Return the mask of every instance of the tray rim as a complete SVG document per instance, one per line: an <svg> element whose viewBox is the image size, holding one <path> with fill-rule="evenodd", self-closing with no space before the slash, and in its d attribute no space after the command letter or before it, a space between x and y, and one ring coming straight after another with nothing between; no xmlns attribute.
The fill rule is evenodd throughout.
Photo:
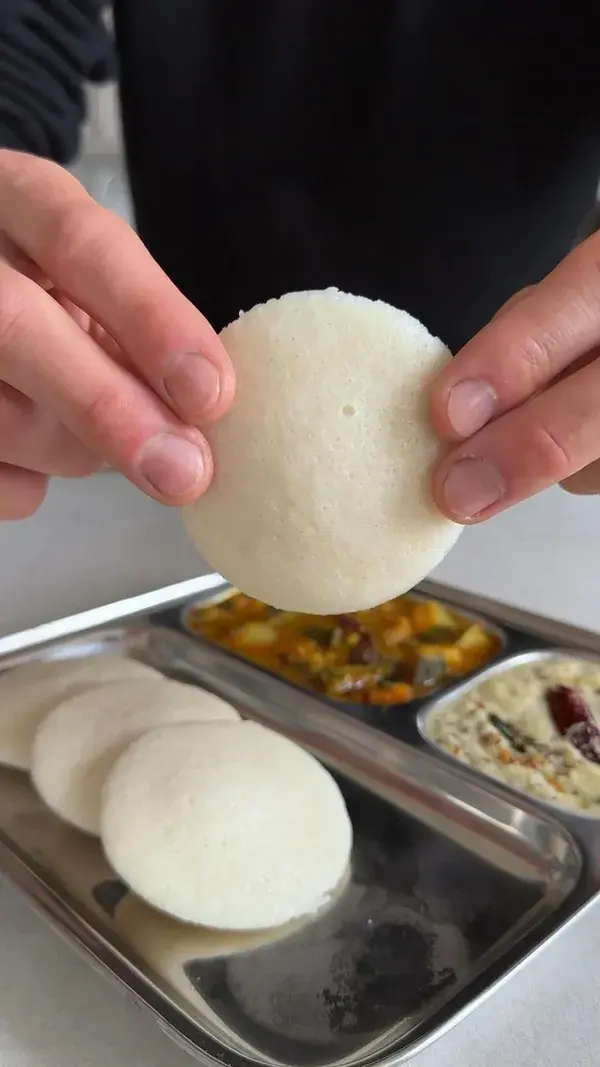
<svg viewBox="0 0 600 1067"><path fill-rule="evenodd" d="M136 616L183 606L189 600L230 584L216 572L210 572L198 577L161 587L136 595L10 633L0 638L0 656L35 648L100 627L121 622ZM492 621L519 630L548 641L565 641L571 647L600 651L600 632L579 627L559 619L533 613L493 598L462 590L458 587L428 579L415 586L414 592L441 599L458 608L462 607L482 616L490 615Z"/></svg>

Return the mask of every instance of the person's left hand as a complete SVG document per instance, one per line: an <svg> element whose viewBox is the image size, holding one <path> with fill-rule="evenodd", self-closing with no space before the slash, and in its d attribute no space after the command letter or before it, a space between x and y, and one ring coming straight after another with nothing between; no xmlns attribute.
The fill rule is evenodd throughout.
<svg viewBox="0 0 600 1067"><path fill-rule="evenodd" d="M459 353L435 380L430 395L430 416L435 431L451 447L432 475L433 498L444 513L462 523L478 523L557 482L573 494L600 494L600 235L594 235L572 252L542 283L517 294Z"/></svg>

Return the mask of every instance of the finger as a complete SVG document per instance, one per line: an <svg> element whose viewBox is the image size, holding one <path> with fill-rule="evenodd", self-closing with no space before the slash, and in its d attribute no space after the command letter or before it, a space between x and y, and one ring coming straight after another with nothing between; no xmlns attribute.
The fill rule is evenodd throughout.
<svg viewBox="0 0 600 1067"><path fill-rule="evenodd" d="M76 305L66 296L53 286L50 286L47 290L52 297L84 332L90 334L95 341L99 339L93 335L93 324L88 313L84 311Z"/></svg>
<svg viewBox="0 0 600 1067"><path fill-rule="evenodd" d="M210 421L224 413L233 399L234 379L232 365L218 336L200 312L173 285L126 223L94 202L76 180L59 167L44 160L28 159L26 167L20 154L4 152L0 166L10 180L0 201L0 227L52 280L53 284L103 327L131 359L140 374L183 421L194 424Z"/></svg>
<svg viewBox="0 0 600 1067"><path fill-rule="evenodd" d="M527 286L513 294L498 310L495 314L492 321L494 321L505 313L513 308L526 297L533 292L535 286Z"/></svg>
<svg viewBox="0 0 600 1067"><path fill-rule="evenodd" d="M50 413L43 411L30 399L4 383L0 383L0 462L46 474L67 477L82 477L90 475L101 468L102 462Z"/></svg>
<svg viewBox="0 0 600 1067"><path fill-rule="evenodd" d="M212 475L212 461L208 444L197 429L184 426L139 379L117 364L73 321L49 295L32 282L0 262L0 369L3 379L45 409L49 410L96 455L118 469L148 494L165 503L181 504L194 499L208 486Z"/></svg>
<svg viewBox="0 0 600 1067"><path fill-rule="evenodd" d="M542 282L493 320L465 346L437 378L430 395L430 413L433 426L444 439L457 440L468 438L488 422L525 401L600 342L600 235L595 235L579 246Z"/></svg>
<svg viewBox="0 0 600 1067"><path fill-rule="evenodd" d="M42 504L46 495L49 480L42 474L9 466L4 464L0 464L0 521L8 521L24 519L34 514Z"/></svg>
<svg viewBox="0 0 600 1067"><path fill-rule="evenodd" d="M53 286L48 291L52 297L70 316L76 324L88 334L112 359L132 372L136 371L131 362L110 335L84 311L78 307L67 297Z"/></svg>
<svg viewBox="0 0 600 1067"><path fill-rule="evenodd" d="M0 255L8 264L21 273L25 275L42 287L48 289L51 285L49 280L38 265L31 260L29 256L16 246L6 233L0 232Z"/></svg>
<svg viewBox="0 0 600 1067"><path fill-rule="evenodd" d="M600 495L600 460L596 460L561 482L561 487L570 494L577 495Z"/></svg>
<svg viewBox="0 0 600 1067"><path fill-rule="evenodd" d="M557 482L563 481L597 459L600 451L600 360L596 360L575 374L557 383L530 401L487 426L467 442L461 444L447 455L434 473L432 485L435 498L442 511L459 522L476 522L487 518Z"/></svg>

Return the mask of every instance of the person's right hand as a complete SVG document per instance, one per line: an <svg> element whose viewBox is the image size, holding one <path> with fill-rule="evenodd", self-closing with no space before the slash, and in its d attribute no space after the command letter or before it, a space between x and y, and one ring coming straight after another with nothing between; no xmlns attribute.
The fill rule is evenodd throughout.
<svg viewBox="0 0 600 1067"><path fill-rule="evenodd" d="M0 520L21 518L33 513L43 500L49 475L83 476L109 463L149 495L166 504L182 505L196 498L207 488L213 473L209 447L197 426L216 419L227 410L233 398L235 376L224 348L208 322L168 279L131 229L117 217L95 203L71 175L51 162L0 149Z"/></svg>

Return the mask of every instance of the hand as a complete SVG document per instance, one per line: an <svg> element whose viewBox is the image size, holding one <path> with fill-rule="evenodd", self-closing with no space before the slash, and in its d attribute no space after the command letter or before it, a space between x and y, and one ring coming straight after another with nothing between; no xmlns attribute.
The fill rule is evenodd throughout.
<svg viewBox="0 0 600 1067"><path fill-rule="evenodd" d="M430 415L435 430L451 447L434 472L432 484L435 501L446 514L462 523L478 523L557 482L572 493L600 494L600 235L594 235L572 252L543 282L516 295L476 337L469 342L434 382L430 396Z"/></svg>
<svg viewBox="0 0 600 1067"><path fill-rule="evenodd" d="M10 151L0 151L0 519L21 518L34 512L43 499L49 475L83 476L107 463L116 468L149 495L166 504L184 504L204 492L213 474L209 447L197 427L223 415L233 399L234 375L225 349L206 320L166 277L131 229L117 217L97 205L69 173L49 162Z"/></svg>

